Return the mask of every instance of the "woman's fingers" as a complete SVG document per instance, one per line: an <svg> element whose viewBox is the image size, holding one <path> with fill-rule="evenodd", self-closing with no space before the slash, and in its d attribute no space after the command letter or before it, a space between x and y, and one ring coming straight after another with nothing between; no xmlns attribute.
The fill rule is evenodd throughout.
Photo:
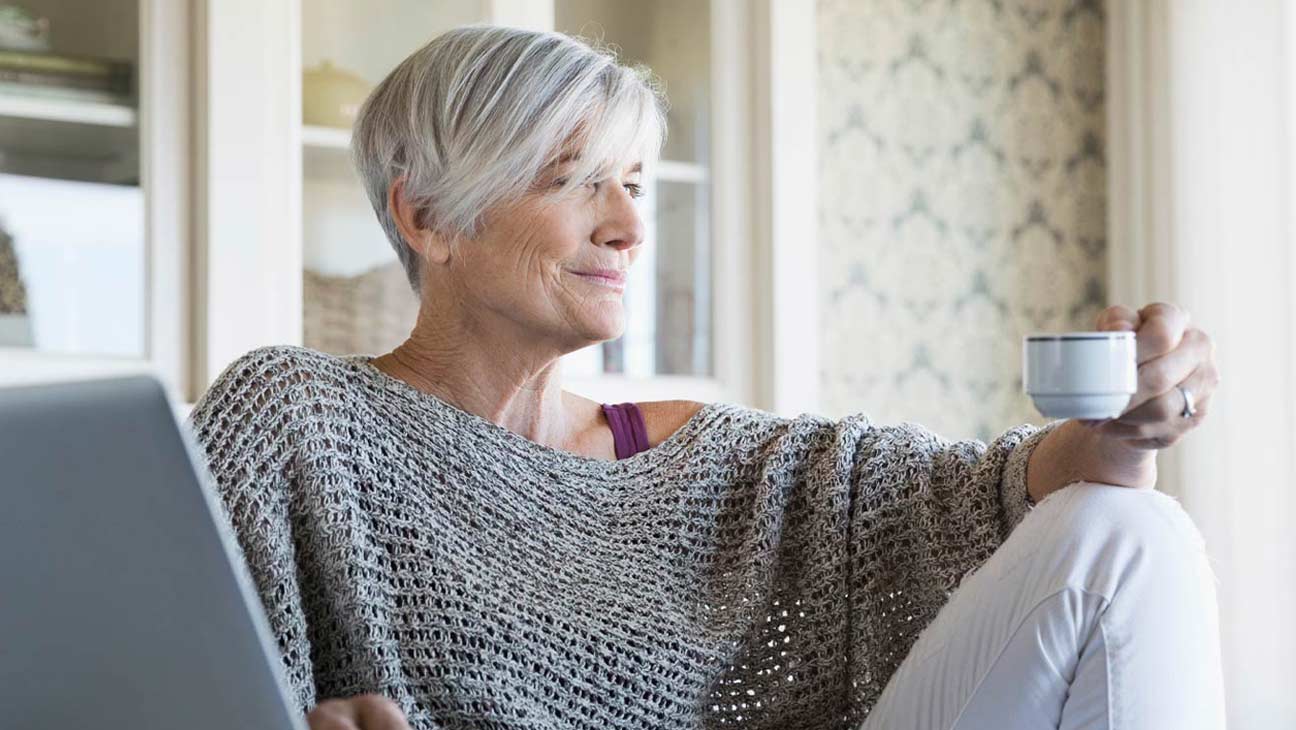
<svg viewBox="0 0 1296 730"><path fill-rule="evenodd" d="M383 695L363 695L358 698L360 710L361 730L411 730L403 712L397 704Z"/></svg>
<svg viewBox="0 0 1296 730"><path fill-rule="evenodd" d="M1123 330L1137 332L1142 321L1140 314L1130 306L1117 304L1109 307L1100 312L1097 320L1096 327L1099 331L1119 331Z"/></svg>
<svg viewBox="0 0 1296 730"><path fill-rule="evenodd" d="M1158 302L1146 306L1138 312L1141 322L1136 332L1137 363L1141 366L1146 363L1168 354L1180 346L1180 341L1186 334L1189 323L1189 313L1176 305Z"/></svg>
<svg viewBox="0 0 1296 730"><path fill-rule="evenodd" d="M1120 418L1130 420L1130 416L1147 404L1169 395L1179 395L1174 386L1191 378L1203 363L1209 362L1211 351L1210 339L1200 329L1189 329L1184 335L1178 347L1163 355L1138 366L1138 389ZM1194 390L1198 394L1204 391Z"/></svg>
<svg viewBox="0 0 1296 730"><path fill-rule="evenodd" d="M306 719L311 730L411 730L403 712L393 701L381 695L373 694L366 694L348 698L330 699L322 702L309 712Z"/></svg>
<svg viewBox="0 0 1296 730"><path fill-rule="evenodd" d="M349 706L349 700L343 699L330 699L317 704L307 715L306 720L311 730L358 730L354 713Z"/></svg>
<svg viewBox="0 0 1296 730"><path fill-rule="evenodd" d="M1185 406L1184 396L1173 384L1168 390L1123 413L1118 420L1132 424L1178 422ZM1217 379L1215 373L1215 366L1211 363L1202 363L1188 376L1177 383L1191 392L1195 405L1204 402L1215 390Z"/></svg>

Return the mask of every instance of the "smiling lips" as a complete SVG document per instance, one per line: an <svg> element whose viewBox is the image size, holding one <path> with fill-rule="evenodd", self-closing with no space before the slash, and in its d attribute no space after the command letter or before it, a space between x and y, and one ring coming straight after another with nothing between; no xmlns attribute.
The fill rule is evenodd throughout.
<svg viewBox="0 0 1296 730"><path fill-rule="evenodd" d="M624 270L608 269L594 269L594 270L582 272L578 271L573 273L582 278L597 284L611 288L618 289L624 289L626 275Z"/></svg>

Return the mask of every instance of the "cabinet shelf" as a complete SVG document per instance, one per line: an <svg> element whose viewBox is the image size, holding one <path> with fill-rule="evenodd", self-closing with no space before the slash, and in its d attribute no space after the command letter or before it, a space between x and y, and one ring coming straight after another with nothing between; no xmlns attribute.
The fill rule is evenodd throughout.
<svg viewBox="0 0 1296 730"><path fill-rule="evenodd" d="M303 156L303 171L307 180L314 180L329 184L339 181L349 181L357 179L349 158L350 132L345 129L319 126L303 125L301 129L301 140Z"/></svg>
<svg viewBox="0 0 1296 730"><path fill-rule="evenodd" d="M0 172L38 177L129 185L138 185L138 115L135 109L126 105L48 97L31 97L0 93Z"/></svg>
<svg viewBox="0 0 1296 730"><path fill-rule="evenodd" d="M0 94L0 117L125 128L134 127L137 122L137 111L132 107L121 104L35 96L22 96L14 94Z"/></svg>
<svg viewBox="0 0 1296 730"><path fill-rule="evenodd" d="M350 132L344 129L320 126L304 125L302 129L302 143L305 147L326 150L335 150L341 152L348 150L350 142Z"/></svg>

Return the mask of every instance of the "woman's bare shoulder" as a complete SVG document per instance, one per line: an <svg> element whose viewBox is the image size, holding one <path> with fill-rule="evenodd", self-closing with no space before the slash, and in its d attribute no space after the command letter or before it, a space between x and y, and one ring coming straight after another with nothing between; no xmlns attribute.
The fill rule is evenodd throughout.
<svg viewBox="0 0 1296 730"><path fill-rule="evenodd" d="M667 439L692 418L705 404L700 402L685 400L665 400L661 401L649 401L637 403L644 419L648 434L649 446L654 447Z"/></svg>

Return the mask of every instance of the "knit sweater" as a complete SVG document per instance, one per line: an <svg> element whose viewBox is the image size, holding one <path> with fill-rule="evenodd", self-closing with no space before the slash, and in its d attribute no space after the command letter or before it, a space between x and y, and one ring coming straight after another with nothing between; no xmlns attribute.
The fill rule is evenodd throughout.
<svg viewBox="0 0 1296 730"><path fill-rule="evenodd" d="M949 440L916 424L880 425L861 413L836 420L808 413L792 418L733 404L708 403L663 443L623 460L596 459L542 445L385 374L365 355L333 356L295 346L254 349L228 366L194 407L189 421L275 636L295 702L303 713L323 699L380 692L400 704L414 728L847 728L863 720L907 652L965 576L985 562L1028 511L1025 470L1031 449L1058 424L1016 426L991 442Z"/></svg>

